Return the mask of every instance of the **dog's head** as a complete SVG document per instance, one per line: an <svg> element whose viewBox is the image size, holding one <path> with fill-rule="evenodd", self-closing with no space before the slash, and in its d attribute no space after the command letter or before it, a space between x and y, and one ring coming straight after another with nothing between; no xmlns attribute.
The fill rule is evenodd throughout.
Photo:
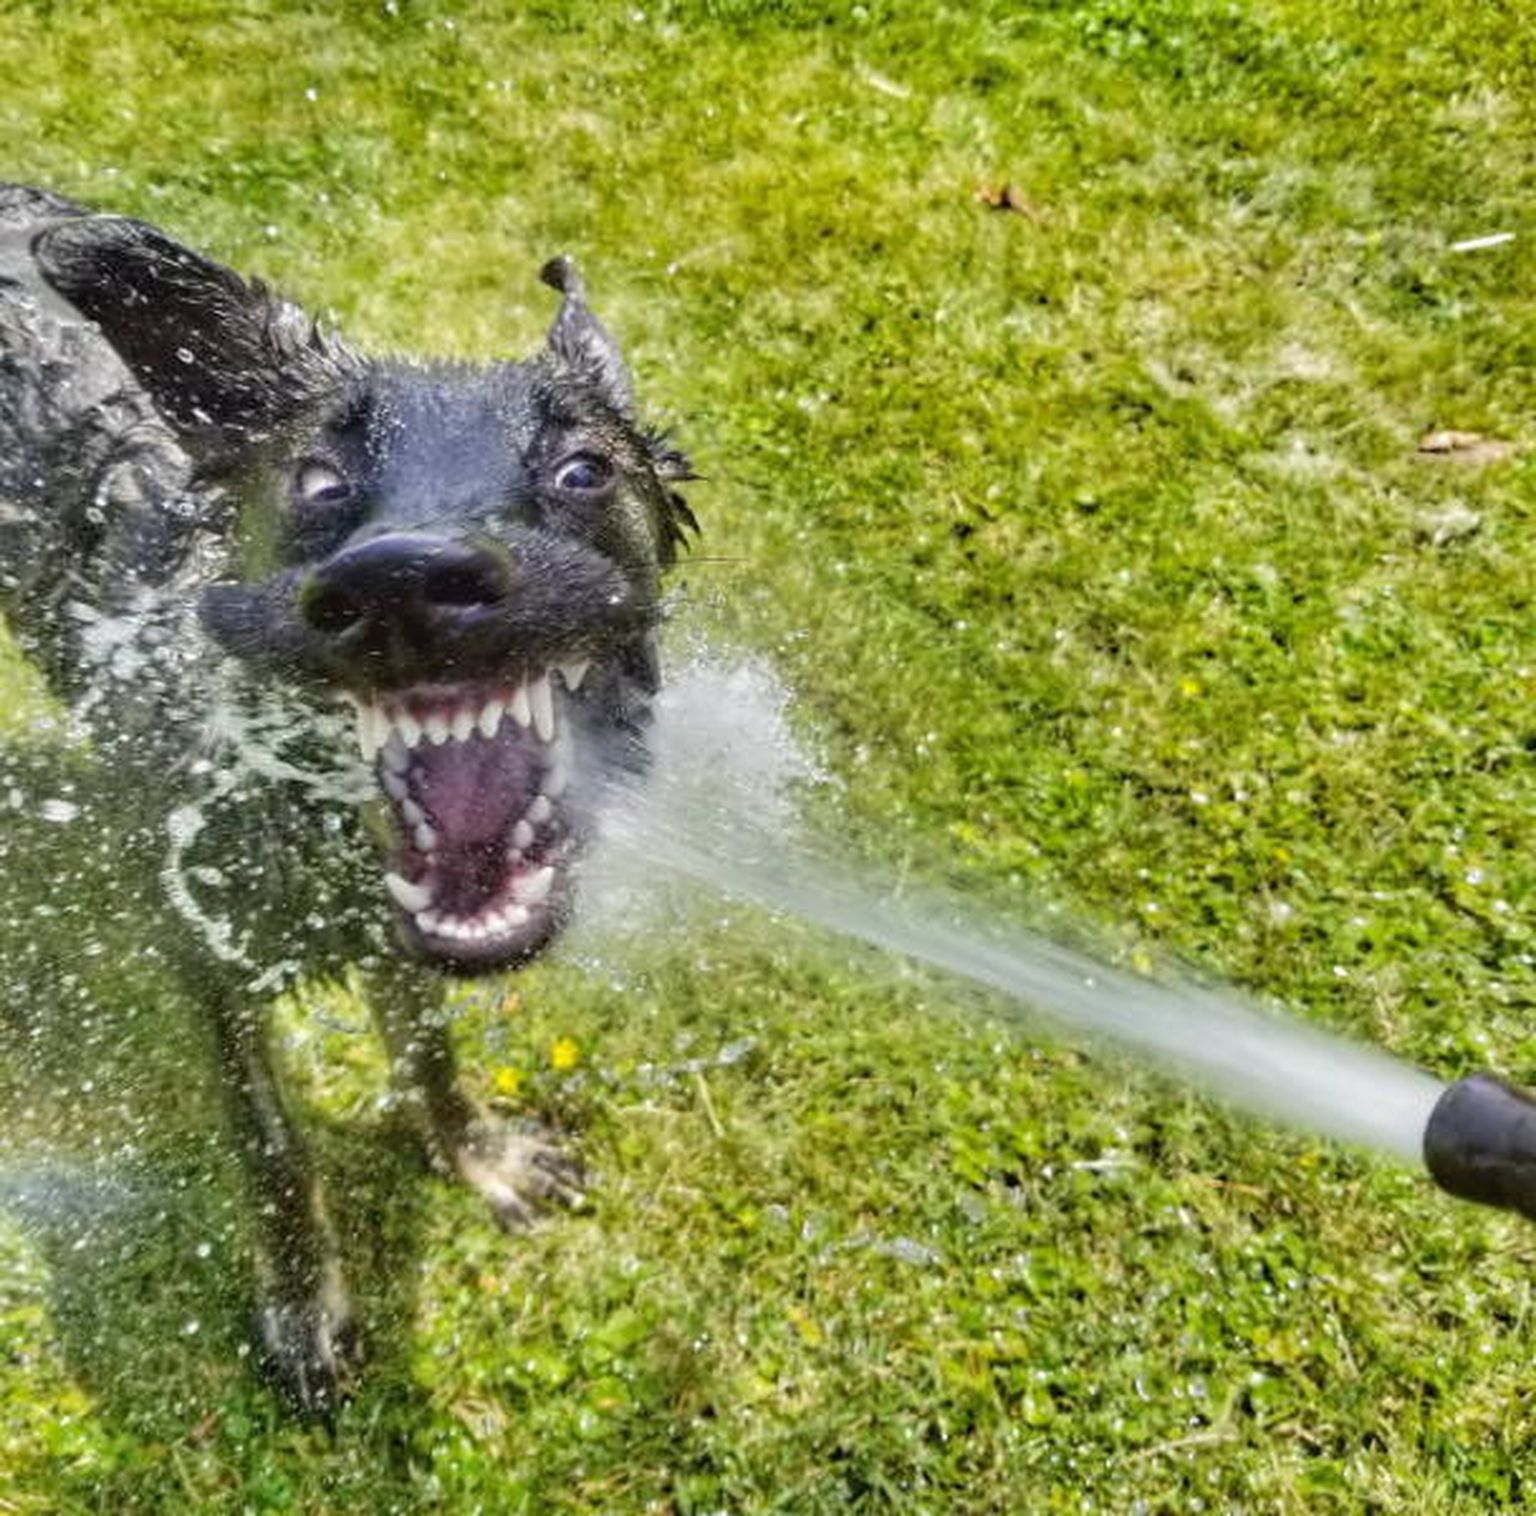
<svg viewBox="0 0 1536 1516"><path fill-rule="evenodd" d="M659 579L692 519L675 486L689 474L684 459L636 421L630 379L614 341L589 309L574 266L555 259L542 274L564 297L544 348L529 360L477 367L363 359L326 335L296 308L136 221L94 216L54 224L33 250L50 284L98 327L177 433L214 496L228 501L231 572L203 591L200 616L216 643L259 674L325 689L355 704L359 736L394 821L386 878L407 947L440 966L465 972L514 964L536 952L560 927L569 906L569 868L604 768L637 762L648 697L655 690Z"/></svg>

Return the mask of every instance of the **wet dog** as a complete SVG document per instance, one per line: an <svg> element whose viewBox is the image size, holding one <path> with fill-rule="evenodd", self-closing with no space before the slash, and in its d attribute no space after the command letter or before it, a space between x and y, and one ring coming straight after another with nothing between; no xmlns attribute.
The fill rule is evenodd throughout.
<svg viewBox="0 0 1536 1516"><path fill-rule="evenodd" d="M541 274L564 297L543 349L529 360L479 366L366 358L271 292L130 218L99 214L40 189L0 185L0 600L15 639L68 709L109 797L90 819L108 840L120 909L145 912L146 938L203 1011L259 1222L259 1345L274 1380L306 1411L333 1406L359 1348L323 1205L267 1054L264 1005L297 977L360 972L432 1162L478 1189L508 1227L574 1192L578 1174L545 1137L501 1126L460 1090L441 1010L441 975L511 969L540 952L569 917L576 862L608 774L643 767L663 571L694 522L676 487L690 475L684 458L637 421L629 373L568 260L554 260Z"/></svg>

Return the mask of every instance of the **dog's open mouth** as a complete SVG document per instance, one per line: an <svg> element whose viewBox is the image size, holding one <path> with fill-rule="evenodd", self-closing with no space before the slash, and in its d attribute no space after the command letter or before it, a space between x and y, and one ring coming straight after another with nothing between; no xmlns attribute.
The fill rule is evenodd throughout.
<svg viewBox="0 0 1536 1516"><path fill-rule="evenodd" d="M398 907L407 943L427 958L467 971L514 964L537 950L558 928L569 906L568 862L575 843L566 800L577 757L571 710L588 665L574 662L519 680L430 685L354 699L363 754L372 763L393 815L397 844L385 882Z"/></svg>

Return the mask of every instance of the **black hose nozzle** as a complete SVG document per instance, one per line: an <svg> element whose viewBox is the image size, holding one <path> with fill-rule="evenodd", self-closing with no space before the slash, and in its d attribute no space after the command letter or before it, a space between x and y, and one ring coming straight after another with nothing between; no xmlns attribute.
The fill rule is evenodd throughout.
<svg viewBox="0 0 1536 1516"><path fill-rule="evenodd" d="M1489 1074L1473 1074L1448 1087L1438 1100L1424 1129L1423 1155L1431 1177L1443 1189L1460 1198L1514 1211L1536 1221L1536 1100L1504 1080Z"/></svg>

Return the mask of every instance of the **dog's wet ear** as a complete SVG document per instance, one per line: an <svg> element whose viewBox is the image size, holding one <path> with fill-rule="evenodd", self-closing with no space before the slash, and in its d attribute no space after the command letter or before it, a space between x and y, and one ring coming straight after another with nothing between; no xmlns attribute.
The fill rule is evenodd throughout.
<svg viewBox="0 0 1536 1516"><path fill-rule="evenodd" d="M633 387L629 371L612 336L587 305L585 283L571 258L560 256L547 261L539 273L543 282L563 294L562 304L548 335L548 347L561 361L595 382L614 409L623 416L632 416L634 407Z"/></svg>
<svg viewBox="0 0 1536 1516"><path fill-rule="evenodd" d="M257 435L276 425L314 390L326 368L334 366L336 354L308 317L261 285L189 250L153 228L125 217L93 216L53 224L33 244L38 267L56 291L98 327L171 424L191 443Z"/></svg>

